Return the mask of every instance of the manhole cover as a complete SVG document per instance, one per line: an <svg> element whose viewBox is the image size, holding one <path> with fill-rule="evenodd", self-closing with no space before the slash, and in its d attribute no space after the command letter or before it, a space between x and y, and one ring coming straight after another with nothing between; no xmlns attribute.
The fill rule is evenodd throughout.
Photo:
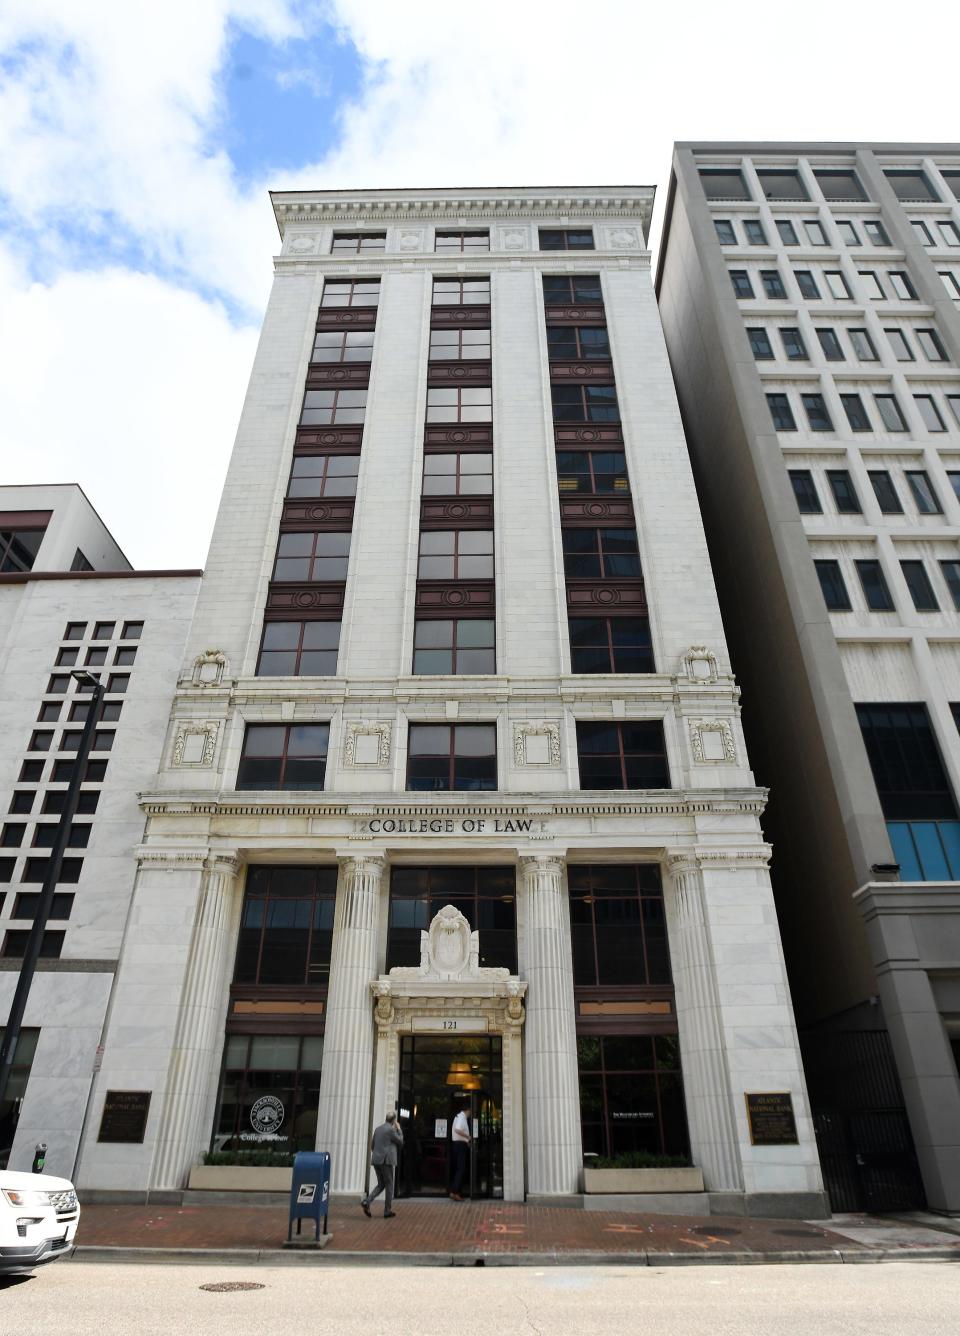
<svg viewBox="0 0 960 1336"><path fill-rule="evenodd" d="M260 1290L266 1287L262 1284L253 1282L224 1282L203 1284L199 1288L204 1291L222 1293Z"/></svg>
<svg viewBox="0 0 960 1336"><path fill-rule="evenodd" d="M695 1234L710 1235L716 1237L731 1237L740 1235L742 1232L739 1228L704 1226L700 1226L694 1227L691 1232Z"/></svg>

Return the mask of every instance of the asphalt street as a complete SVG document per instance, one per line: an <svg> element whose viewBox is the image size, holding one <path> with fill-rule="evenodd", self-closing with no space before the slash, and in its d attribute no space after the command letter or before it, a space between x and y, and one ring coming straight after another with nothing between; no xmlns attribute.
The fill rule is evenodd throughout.
<svg viewBox="0 0 960 1336"><path fill-rule="evenodd" d="M960 1325L960 1264L928 1262L864 1264L646 1267L458 1268L335 1266L321 1261L309 1266L59 1263L40 1270L33 1279L0 1286L0 1333L4 1336L48 1336L54 1332L165 1336L182 1332L197 1336L294 1336L298 1333L376 1336L531 1336L641 1333L645 1336L904 1336L956 1336ZM203 1290L202 1285L253 1284L263 1288L228 1292Z"/></svg>

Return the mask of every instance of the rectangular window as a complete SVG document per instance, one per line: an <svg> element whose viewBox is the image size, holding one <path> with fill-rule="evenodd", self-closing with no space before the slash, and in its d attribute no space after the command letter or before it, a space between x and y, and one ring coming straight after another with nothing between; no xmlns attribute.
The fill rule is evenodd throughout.
<svg viewBox="0 0 960 1336"><path fill-rule="evenodd" d="M655 669L649 623L647 617L583 618L570 617L569 624L572 672L577 673L653 673Z"/></svg>
<svg viewBox="0 0 960 1336"><path fill-rule="evenodd" d="M866 559L854 561L868 607L871 611L894 611L894 605L879 560Z"/></svg>
<svg viewBox="0 0 960 1336"><path fill-rule="evenodd" d="M350 532L313 531L280 534L273 576L274 581L319 582L338 582L346 580L351 536Z"/></svg>
<svg viewBox="0 0 960 1336"><path fill-rule="evenodd" d="M593 304L602 303L602 291L599 275L555 276L544 275L543 280L544 304Z"/></svg>
<svg viewBox="0 0 960 1336"><path fill-rule="evenodd" d="M869 477L882 514L896 514L903 513L903 507L889 472L885 470L870 470Z"/></svg>
<svg viewBox="0 0 960 1336"><path fill-rule="evenodd" d="M385 251L386 233L334 233L332 244L332 254L356 254L374 252L381 252Z"/></svg>
<svg viewBox="0 0 960 1336"><path fill-rule="evenodd" d="M495 659L495 623L492 619L422 619L415 622L414 637L413 674L492 674L496 672Z"/></svg>
<svg viewBox="0 0 960 1336"><path fill-rule="evenodd" d="M386 968L418 966L421 958L421 933L446 904L455 904L479 936L481 966L506 968L512 974L517 970L516 926L517 876L514 866L474 866L434 864L426 867L396 866L391 867Z"/></svg>
<svg viewBox="0 0 960 1336"><path fill-rule="evenodd" d="M488 452L458 452L454 453L432 453L424 455L424 467L422 491L425 496L490 495L493 489L492 464L492 454Z"/></svg>
<svg viewBox="0 0 960 1336"><path fill-rule="evenodd" d="M45 528L25 529L0 529L0 573L26 572L32 569L45 533Z"/></svg>
<svg viewBox="0 0 960 1336"><path fill-rule="evenodd" d="M806 348L799 328L786 327L779 330L780 335L788 360L809 360Z"/></svg>
<svg viewBox="0 0 960 1336"><path fill-rule="evenodd" d="M4 939L2 954L5 959L22 959L25 954L30 930L9 930ZM38 955L42 958L60 958L65 936L64 930L44 930Z"/></svg>
<svg viewBox="0 0 960 1336"><path fill-rule="evenodd" d="M337 621L310 620L298 621L269 622L265 624L257 671L257 676L331 676L335 674L341 623Z"/></svg>
<svg viewBox="0 0 960 1336"><path fill-rule="evenodd" d="M866 432L872 430L871 425L860 394L851 393L839 395L851 430L855 432Z"/></svg>
<svg viewBox="0 0 960 1336"><path fill-rule="evenodd" d="M589 790L670 788L670 780L662 722L658 720L622 722L576 722L580 781L580 788Z"/></svg>
<svg viewBox="0 0 960 1336"><path fill-rule="evenodd" d="M609 987L665 985L672 983L661 880L657 865L569 865L568 877L574 981L575 987ZM616 1065L636 1071L644 1042L639 1036L625 1037L606 1041L611 1058L619 1048L623 1055ZM633 1056L626 1056L629 1045L634 1047ZM599 1044L599 1039L580 1042Z"/></svg>
<svg viewBox="0 0 960 1336"><path fill-rule="evenodd" d="M836 300L850 300L851 294L846 279L841 271L824 271L824 278L831 296Z"/></svg>
<svg viewBox="0 0 960 1336"><path fill-rule="evenodd" d="M928 431L935 433L944 432L946 427L937 407L934 398L930 395L914 395L914 399L921 417Z"/></svg>
<svg viewBox="0 0 960 1336"><path fill-rule="evenodd" d="M420 535L418 571L418 580L447 580L492 579L494 575L493 530L470 530L424 530Z"/></svg>
<svg viewBox="0 0 960 1336"><path fill-rule="evenodd" d="M954 394L948 394L946 397L948 405L955 420L957 425L960 426L960 395Z"/></svg>
<svg viewBox="0 0 960 1336"><path fill-rule="evenodd" d="M539 250L594 250L594 239L592 229L540 229L539 230Z"/></svg>
<svg viewBox="0 0 960 1336"><path fill-rule="evenodd" d="M775 300L782 300L786 298L786 291L778 270L766 270L760 272L761 280L766 297Z"/></svg>
<svg viewBox="0 0 960 1336"><path fill-rule="evenodd" d="M562 532L565 570L567 578L606 579L642 577L636 532L634 528L564 528Z"/></svg>
<svg viewBox="0 0 960 1336"><path fill-rule="evenodd" d="M960 502L960 472L956 471L948 471L947 476L955 496Z"/></svg>
<svg viewBox="0 0 960 1336"><path fill-rule="evenodd" d="M923 470L906 470L905 475L919 513L924 514L938 514L943 512L927 472Z"/></svg>
<svg viewBox="0 0 960 1336"><path fill-rule="evenodd" d="M282 985L287 987L322 986L328 984L338 869L334 866L277 866L250 865L247 872L233 979L234 984L261 985ZM268 1042L277 1043L271 1035Z"/></svg>
<svg viewBox="0 0 960 1336"><path fill-rule="evenodd" d="M939 221L937 225L941 238L941 244L951 248L955 248L960 247L960 230L954 222L950 221Z"/></svg>
<svg viewBox="0 0 960 1336"><path fill-rule="evenodd" d="M822 508L810 470L790 470L789 475L800 514L817 514L822 513Z"/></svg>
<svg viewBox="0 0 960 1336"><path fill-rule="evenodd" d="M489 423L492 419L492 387L457 387L447 388L428 388L427 393L426 418L427 423L457 423L478 422Z"/></svg>
<svg viewBox="0 0 960 1336"><path fill-rule="evenodd" d="M561 494L574 492L585 493L629 493L629 486L624 453L620 451L559 451L556 456L559 490Z"/></svg>
<svg viewBox="0 0 960 1336"><path fill-rule="evenodd" d="M49 859L45 857L28 857L21 875L21 883L41 883L45 880L49 865ZM79 882L83 862L82 858L65 858L62 863L58 884L75 884Z"/></svg>
<svg viewBox="0 0 960 1336"><path fill-rule="evenodd" d="M918 342L926 358L932 362L941 362L947 360L946 354L936 329L930 328L917 328L915 332Z"/></svg>
<svg viewBox="0 0 960 1336"><path fill-rule="evenodd" d="M813 272L806 270L795 270L794 275L802 297L806 300L817 300L821 297Z"/></svg>
<svg viewBox="0 0 960 1336"><path fill-rule="evenodd" d="M40 893L30 892L23 892L16 895L12 918L31 921L35 919L41 898ZM70 918L75 896L70 893L56 893L53 897L51 911L49 917L55 920L66 920Z"/></svg>
<svg viewBox="0 0 960 1336"><path fill-rule="evenodd" d="M809 196L797 171L788 169L767 169L756 172L766 199L779 200L808 200Z"/></svg>
<svg viewBox="0 0 960 1336"><path fill-rule="evenodd" d="M330 497L351 497L356 494L360 455L299 455L294 457L287 493L289 498Z"/></svg>
<svg viewBox="0 0 960 1336"><path fill-rule="evenodd" d="M849 169L823 169L813 172L825 199L832 201L863 201L867 198L859 179L854 171Z"/></svg>
<svg viewBox="0 0 960 1336"><path fill-rule="evenodd" d="M71 666L76 664L79 652L77 648L63 648L58 651L56 658L56 666ZM98 651L102 654L106 651Z"/></svg>
<svg viewBox="0 0 960 1336"><path fill-rule="evenodd" d="M11 814L28 814L32 811L35 795L33 791L27 790L13 791L9 810Z"/></svg>
<svg viewBox="0 0 960 1336"><path fill-rule="evenodd" d="M830 432L834 430L822 394L802 394L801 398L808 421L810 430L814 432Z"/></svg>
<svg viewBox="0 0 960 1336"><path fill-rule="evenodd" d="M900 560L901 569L915 608L919 612L939 612L939 606L923 560Z"/></svg>
<svg viewBox="0 0 960 1336"><path fill-rule="evenodd" d="M864 284L868 298L872 300L882 300L886 297L878 276L874 271L866 271L858 271L858 275Z"/></svg>
<svg viewBox="0 0 960 1336"><path fill-rule="evenodd" d="M928 228L924 222L920 220L911 220L911 227L917 240L925 247L931 247L935 244L933 238Z"/></svg>
<svg viewBox="0 0 960 1336"><path fill-rule="evenodd" d="M459 328L450 330L442 329L432 329L430 335L429 361L447 360L459 361L470 360L491 360L491 332L489 328Z"/></svg>
<svg viewBox="0 0 960 1336"><path fill-rule="evenodd" d="M271 1152L286 1156L315 1147L323 1046L323 1034L229 1033L225 1041L221 1082L211 1147L215 1151L248 1153L266 1148ZM284 1110L284 1121L274 1130L262 1133L251 1132L251 1113L266 1088L277 1098Z"/></svg>
<svg viewBox="0 0 960 1336"><path fill-rule="evenodd" d="M372 357L374 334L372 330L346 332L334 331L320 331L316 333L311 358L312 363L369 363Z"/></svg>
<svg viewBox="0 0 960 1336"><path fill-rule="evenodd" d="M917 300L917 296L910 279L905 271L888 271L888 278L892 289L896 297L905 301Z"/></svg>
<svg viewBox="0 0 960 1336"><path fill-rule="evenodd" d="M379 280L329 280L325 280L320 305L322 309L349 307L377 307L379 299L380 285Z"/></svg>
<svg viewBox="0 0 960 1336"><path fill-rule="evenodd" d="M575 360L609 360L611 355L607 329L603 326L557 326L547 325L548 356L550 361Z"/></svg>
<svg viewBox="0 0 960 1336"><path fill-rule="evenodd" d="M950 593L955 609L960 611L960 561L951 559L940 561L942 575Z"/></svg>
<svg viewBox="0 0 960 1336"><path fill-rule="evenodd" d="M140 639L142 635L144 624L142 621L126 621L123 625L121 639L125 640L136 639Z"/></svg>
<svg viewBox="0 0 960 1336"><path fill-rule="evenodd" d="M301 426L363 424L367 397L367 389L327 389L321 390L309 389L305 392L300 421Z"/></svg>
<svg viewBox="0 0 960 1336"><path fill-rule="evenodd" d="M329 724L299 725L259 725L247 724L236 782L237 790L323 790L329 737Z"/></svg>
<svg viewBox="0 0 960 1336"><path fill-rule="evenodd" d="M939 201L939 197L934 191L925 173L920 169L891 169L884 172L898 199L903 202L912 202Z"/></svg>
<svg viewBox="0 0 960 1336"><path fill-rule="evenodd" d="M765 328L747 328L748 337L753 355L756 360L773 360L774 356L769 336Z"/></svg>
<svg viewBox="0 0 960 1336"><path fill-rule="evenodd" d="M618 422L620 418L615 385L582 386L578 385L551 385L551 391L554 422Z"/></svg>
<svg viewBox="0 0 960 1336"><path fill-rule="evenodd" d="M68 622L62 639L69 641L80 640L84 638L86 631L86 622Z"/></svg>
<svg viewBox="0 0 960 1336"><path fill-rule="evenodd" d="M827 238L821 223L817 220L804 220L804 228L810 245L815 246L827 246Z"/></svg>
<svg viewBox="0 0 960 1336"><path fill-rule="evenodd" d="M906 424L895 396L891 395L874 395L875 400L884 428L889 432L906 432Z"/></svg>
<svg viewBox="0 0 960 1336"><path fill-rule="evenodd" d="M453 231L435 232L435 252L473 253L478 252L488 252L490 248L490 235L488 230L476 230L472 231Z"/></svg>
<svg viewBox="0 0 960 1336"><path fill-rule="evenodd" d="M845 360L839 337L833 328L827 327L815 330L826 360L831 361L841 361Z"/></svg>
<svg viewBox="0 0 960 1336"><path fill-rule="evenodd" d="M776 226L782 242L784 246L795 246L799 244L797 234L792 221L786 219L776 220Z"/></svg>
<svg viewBox="0 0 960 1336"><path fill-rule="evenodd" d="M16 848L21 846L26 828L24 823L4 823L0 832L0 847L9 848Z"/></svg>
<svg viewBox="0 0 960 1336"><path fill-rule="evenodd" d="M857 494L848 471L844 470L827 470L827 477L834 499L838 513L845 514L861 514L861 508Z"/></svg>
<svg viewBox="0 0 960 1336"><path fill-rule="evenodd" d="M796 431L797 427L787 395L780 393L766 394L774 427L778 431Z"/></svg>
<svg viewBox="0 0 960 1336"><path fill-rule="evenodd" d="M838 220L836 224L841 237L845 245L850 246L860 246L860 239L853 222L848 220Z"/></svg>
<svg viewBox="0 0 960 1336"><path fill-rule="evenodd" d="M700 169L699 174L707 200L746 200L750 198L747 188L739 169L731 168L729 169Z"/></svg>
<svg viewBox="0 0 960 1336"><path fill-rule="evenodd" d="M433 306L490 305L490 279L486 277L468 279L446 278L435 278L433 282L432 302Z"/></svg>
<svg viewBox="0 0 960 1336"><path fill-rule="evenodd" d="M881 247L889 247L891 243L883 225L879 220L864 220L863 223L864 230L868 239L874 246Z"/></svg>
<svg viewBox="0 0 960 1336"><path fill-rule="evenodd" d="M909 343L903 331L896 328L885 328L885 333L896 358L900 362L909 362L915 359Z"/></svg>
<svg viewBox="0 0 960 1336"><path fill-rule="evenodd" d="M664 1155L684 1157L689 1153L678 1037L674 1034L640 1035L616 1033L604 1036L583 1033L577 1037L582 1147L585 1157L633 1155L650 1156ZM584 1158L588 1165L596 1162L591 1158Z"/></svg>
<svg viewBox="0 0 960 1336"><path fill-rule="evenodd" d="M95 623L92 639L99 641L108 640L114 638L115 627L115 623L111 621L99 621Z"/></svg>
<svg viewBox="0 0 960 1336"><path fill-rule="evenodd" d="M762 223L756 219L746 219L743 223L747 240L750 245L759 245L764 246L768 244Z"/></svg>
<svg viewBox="0 0 960 1336"><path fill-rule="evenodd" d="M486 724L414 724L409 725L408 750L407 789L411 791L493 791L497 788L496 726Z"/></svg>
<svg viewBox="0 0 960 1336"><path fill-rule="evenodd" d="M735 296L739 299L752 299L754 296L754 292L748 272L743 270L729 270L731 282Z"/></svg>
<svg viewBox="0 0 960 1336"><path fill-rule="evenodd" d="M731 220L715 219L714 224L716 235L718 240L721 245L737 245L737 240L734 227Z"/></svg>

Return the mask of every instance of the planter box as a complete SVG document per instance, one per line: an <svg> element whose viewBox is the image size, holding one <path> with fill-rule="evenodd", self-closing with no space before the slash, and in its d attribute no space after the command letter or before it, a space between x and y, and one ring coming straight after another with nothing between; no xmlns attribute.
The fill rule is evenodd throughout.
<svg viewBox="0 0 960 1336"><path fill-rule="evenodd" d="M595 1193L613 1194L672 1193L703 1193L704 1187L702 1171L696 1167L663 1168L584 1169L584 1192L588 1194Z"/></svg>
<svg viewBox="0 0 960 1336"><path fill-rule="evenodd" d="M292 1167L225 1165L204 1165L191 1168L188 1186L190 1190L261 1192L290 1192L292 1179Z"/></svg>

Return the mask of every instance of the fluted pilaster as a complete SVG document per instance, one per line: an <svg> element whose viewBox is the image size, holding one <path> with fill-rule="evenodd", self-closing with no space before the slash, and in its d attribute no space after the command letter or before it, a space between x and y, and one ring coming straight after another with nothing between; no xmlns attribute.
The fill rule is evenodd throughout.
<svg viewBox="0 0 960 1336"><path fill-rule="evenodd" d="M743 1187L721 1019L720 1000L705 913L702 869L696 861L685 857L668 860L674 886L675 923L671 924L670 943L677 1002L684 1085L693 1160L702 1168L708 1190L739 1190Z"/></svg>
<svg viewBox="0 0 960 1336"><path fill-rule="evenodd" d="M578 1191L582 1164L578 1075L568 907L563 884L563 860L545 855L521 858L524 898L527 990L525 1040L525 1076L528 1160L527 1165L528 1191L532 1194L570 1194Z"/></svg>
<svg viewBox="0 0 960 1336"><path fill-rule="evenodd" d="M223 1033L223 1009L228 980L234 920L240 901L234 890L239 866L231 859L214 858L204 861L196 916L189 950L151 1178L152 1188L179 1188L185 1185L186 1177L200 1149L208 1143L212 1073L219 1072Z"/></svg>
<svg viewBox="0 0 960 1336"><path fill-rule="evenodd" d="M335 914L318 1119L317 1148L331 1153L331 1192L359 1193L366 1187L373 1052L373 1026L370 984L377 974L377 942L381 885L385 862L380 856L342 858Z"/></svg>

